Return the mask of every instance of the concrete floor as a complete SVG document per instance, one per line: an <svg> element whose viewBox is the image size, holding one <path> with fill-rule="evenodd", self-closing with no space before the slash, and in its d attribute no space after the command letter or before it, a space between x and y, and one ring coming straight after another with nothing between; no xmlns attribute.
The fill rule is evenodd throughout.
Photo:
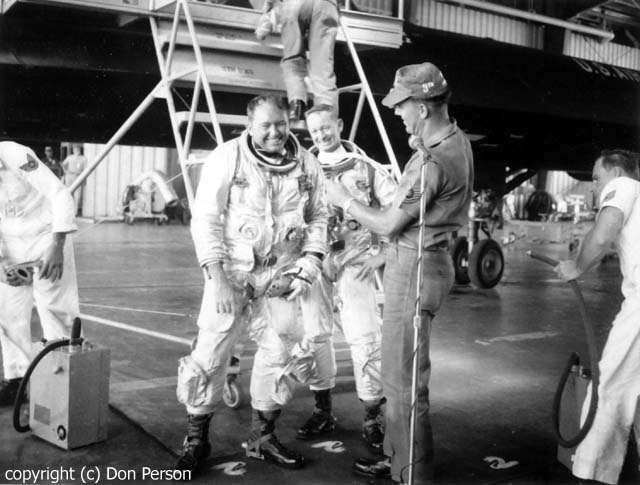
<svg viewBox="0 0 640 485"><path fill-rule="evenodd" d="M505 248L506 267L503 281L492 291L457 285L435 322L432 339L432 415L436 443L437 479L440 484L577 484L566 469L557 463L551 423L551 406L556 380L571 350L587 355L577 308L569 286L557 279L548 267L525 256L526 249L533 249L559 259L567 256L567 244L529 244L519 240ZM97 467L103 483L170 483L142 476L143 467L160 471L171 465L184 433L184 411L175 400L176 361L188 352L188 343L195 335L195 321L201 297L202 281L187 228L178 225L156 226L142 222L133 226L115 223L84 224L75 239L81 306L86 339L111 349L111 373L109 435L107 441L66 452L28 434L16 434L11 425L11 409L0 409L0 483L19 483L6 473L12 470L49 472L36 483L82 483L79 475L83 467ZM250 411L248 404L237 410L222 407L213 420L213 455L194 483L244 484L248 483L363 484L369 481L351 474L352 459L367 453L360 437L361 406L356 397L348 350L338 335L339 378L333 401L339 427L326 439L309 442L295 441L295 430L308 416L312 407L311 393L302 387L277 424L281 440L310 458L307 468L291 472L246 457L240 446L249 427ZM615 259L599 266L581 284L602 345L619 304L620 273ZM636 453L629 452L621 483L640 484ZM247 395L254 346L250 342L245 350L239 382ZM57 480L51 472L62 469L75 472L75 480ZM513 466L496 470L500 459ZM108 477L116 469L119 477Z"/></svg>

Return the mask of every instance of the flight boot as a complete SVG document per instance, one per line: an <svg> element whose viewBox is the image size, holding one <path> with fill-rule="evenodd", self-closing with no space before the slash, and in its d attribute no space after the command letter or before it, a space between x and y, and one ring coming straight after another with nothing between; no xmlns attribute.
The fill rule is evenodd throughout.
<svg viewBox="0 0 640 485"><path fill-rule="evenodd" d="M313 439L317 437L334 431L336 421L332 413L332 398L330 389L314 391L315 401L315 407L312 415L302 427L298 429L296 438L306 440Z"/></svg>
<svg viewBox="0 0 640 485"><path fill-rule="evenodd" d="M279 441L274 432L275 428L275 421L280 414L280 410L272 411L259 411L254 409L252 429L249 439L241 445L245 448L248 457L269 461L277 465L285 468L294 469L300 468L304 465L305 461L304 457L288 449Z"/></svg>
<svg viewBox="0 0 640 485"><path fill-rule="evenodd" d="M375 402L365 402L365 416L364 418L362 435L370 449L376 453L381 454L383 450L384 433L383 428L383 415L381 405L383 401L379 401Z"/></svg>
<svg viewBox="0 0 640 485"><path fill-rule="evenodd" d="M188 414L187 434L184 441L182 452L174 467L175 470L195 472L202 463L210 454L211 450L211 446L208 435L209 427L213 413L200 415Z"/></svg>
<svg viewBox="0 0 640 485"><path fill-rule="evenodd" d="M13 406L15 401L20 384L22 382L22 378L15 378L8 380L2 380L0 383L0 406Z"/></svg>

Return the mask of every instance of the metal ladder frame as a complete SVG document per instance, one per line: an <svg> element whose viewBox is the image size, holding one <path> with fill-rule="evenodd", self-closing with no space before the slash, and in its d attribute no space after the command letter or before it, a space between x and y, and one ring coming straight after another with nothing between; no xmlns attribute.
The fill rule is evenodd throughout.
<svg viewBox="0 0 640 485"><path fill-rule="evenodd" d="M161 78L159 82L111 138L96 158L79 176L70 187L71 192L76 191L156 99L166 100L187 197L190 205L194 203L195 193L189 171L190 167L201 164L189 158L193 133L196 123L202 123L197 118L197 110L200 99L200 92L204 90L210 121L213 127L213 137L218 145L224 141L219 118L215 105L193 19L189 6L189 0L176 0L172 26L166 54L163 53L163 43L160 37L157 18L152 13L159 1L166 7L168 0L152 0L149 17ZM359 92L359 97L349 137L350 142L355 138L364 107L364 101L368 102L390 163L392 172L396 177L400 177L400 169L369 84L354 44L348 32L348 28L340 16L340 26L361 83L339 88L337 92ZM184 15L195 60L195 67L174 73L172 69L177 38ZM176 82L187 79L191 80L195 73L195 80L185 135L181 134L182 119L180 120L173 96L172 88ZM398 18L402 18L404 1L400 0L399 5ZM350 9L350 2L346 0L345 9Z"/></svg>
<svg viewBox="0 0 640 485"><path fill-rule="evenodd" d="M338 88L338 93L349 92L359 92L359 96L348 140L352 142L354 141L362 114L365 100L367 101L380 135L388 158L391 165L391 170L394 176L399 180L401 173L397 160L377 106L370 86L354 44L349 35L348 28L340 16L340 25L360 81L360 83L344 87ZM403 11L403 0L399 1L399 16L401 16ZM347 0L346 8L349 8L349 1Z"/></svg>

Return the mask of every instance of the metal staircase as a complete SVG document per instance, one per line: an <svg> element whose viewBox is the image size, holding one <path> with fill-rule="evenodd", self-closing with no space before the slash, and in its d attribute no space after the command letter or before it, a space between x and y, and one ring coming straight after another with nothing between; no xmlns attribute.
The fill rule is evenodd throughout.
<svg viewBox="0 0 640 485"><path fill-rule="evenodd" d="M285 93L280 64L282 46L278 35L271 35L262 42L256 41L253 31L261 14L258 10L229 5L232 1L218 3L206 0L3 0L1 12L5 16L27 5L54 5L116 16L118 25L124 26L142 18L149 18L161 78L159 82L105 146L103 150L72 185L71 190L78 188L131 127L156 100L161 99L167 103L173 133L189 202L193 203L197 174L194 168L202 162L191 155L191 145L195 127L200 124L209 132L215 145L223 142L223 126L245 126L247 117L234 113L217 112L214 99L225 93L256 94L266 92ZM357 53L356 44L382 47L398 47L402 44L403 26L403 0L398 1L398 15L391 17L353 11L348 0L341 14L341 27L337 41L347 43L360 83L339 88L339 93L360 92L349 138L354 140L366 101L368 103L376 123L393 172L399 176L400 170Z"/></svg>

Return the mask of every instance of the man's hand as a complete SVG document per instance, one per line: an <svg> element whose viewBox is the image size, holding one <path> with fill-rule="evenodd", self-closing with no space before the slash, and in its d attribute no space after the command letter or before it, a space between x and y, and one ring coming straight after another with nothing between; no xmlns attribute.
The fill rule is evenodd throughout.
<svg viewBox="0 0 640 485"><path fill-rule="evenodd" d="M21 286L22 280L14 273L7 273L6 268L1 262L0 264L0 283L4 283L11 286Z"/></svg>
<svg viewBox="0 0 640 485"><path fill-rule="evenodd" d="M324 183L327 202L333 205L338 207L342 207L346 201L352 197L350 193L342 183L332 180L328 179L324 181Z"/></svg>
<svg viewBox="0 0 640 485"><path fill-rule="evenodd" d="M375 271L380 268L385 264L386 258L385 253L380 253L378 254L367 258L359 265L359 269L355 276L356 280L364 281L372 276Z"/></svg>
<svg viewBox="0 0 640 485"><path fill-rule="evenodd" d="M568 281L574 280L578 278L582 273L577 266L575 260L566 260L561 262L553 269L563 280Z"/></svg>
<svg viewBox="0 0 640 485"><path fill-rule="evenodd" d="M235 298L235 293L228 280L222 268L222 264L208 264L205 269L213 285L216 303L216 309L217 313L229 314L233 313Z"/></svg>
<svg viewBox="0 0 640 485"><path fill-rule="evenodd" d="M292 301L299 296L303 295L307 291L310 286L308 282L302 279L298 278L293 278L289 287L290 291L287 295L286 298L287 301Z"/></svg>
<svg viewBox="0 0 640 485"><path fill-rule="evenodd" d="M40 267L39 279L49 279L52 283L58 280L62 277L63 271L63 266L64 258L63 251L66 238L66 234L62 233L54 233L52 242L45 251L42 258L42 263Z"/></svg>

